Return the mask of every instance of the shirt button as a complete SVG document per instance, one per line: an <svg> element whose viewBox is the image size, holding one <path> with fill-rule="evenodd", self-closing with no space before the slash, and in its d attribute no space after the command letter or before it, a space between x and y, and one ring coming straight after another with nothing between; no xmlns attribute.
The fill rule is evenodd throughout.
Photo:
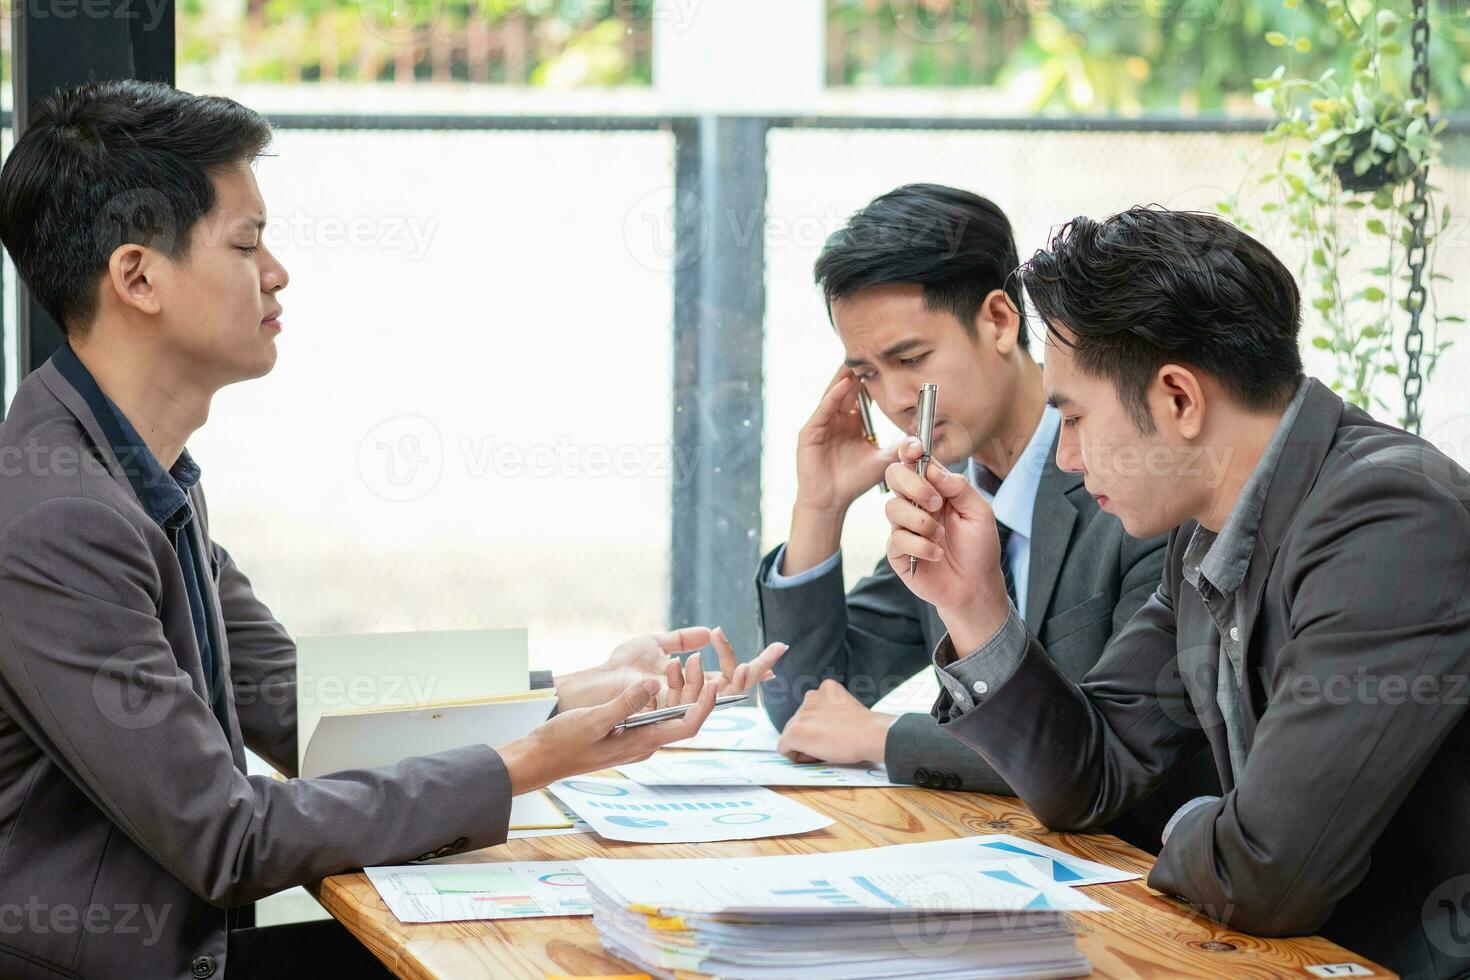
<svg viewBox="0 0 1470 980"><path fill-rule="evenodd" d="M984 681L977 680L973 683L972 688L973 692L978 695L985 695L988 691L988 684Z"/></svg>
<svg viewBox="0 0 1470 980"><path fill-rule="evenodd" d="M217 965L214 957L207 955L202 955L191 961L191 972L193 977L203 980L213 976L216 971Z"/></svg>
<svg viewBox="0 0 1470 980"><path fill-rule="evenodd" d="M1229 631L1229 634L1232 641L1239 642L1239 630L1237 626L1232 626Z"/></svg>

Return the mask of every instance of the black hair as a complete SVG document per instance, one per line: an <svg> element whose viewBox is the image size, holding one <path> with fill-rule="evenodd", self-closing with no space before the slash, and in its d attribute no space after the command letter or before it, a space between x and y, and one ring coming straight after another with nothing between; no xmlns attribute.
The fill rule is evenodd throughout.
<svg viewBox="0 0 1470 980"><path fill-rule="evenodd" d="M1290 272L1264 245L1225 220L1210 214L1169 210L1156 206L1137 206L1099 222L1079 215L1054 234L1047 249L1038 251L1016 273L1052 339L1070 348L1081 371L1113 380L1120 398L1142 433L1154 431L1145 393L1161 365L1181 361L1210 374L1246 406L1262 411L1287 403L1304 374L1297 339L1300 326L1300 292Z"/></svg>
<svg viewBox="0 0 1470 980"><path fill-rule="evenodd" d="M227 98L191 95L157 82L119 80L90 83L39 100L32 122L20 136L0 172L0 239L38 302L67 334L82 333L96 316L98 280L117 246L132 243L159 249L176 261L187 258L193 226L215 206L214 172L239 162L251 163L271 143L271 126L261 115Z"/></svg>
<svg viewBox="0 0 1470 980"><path fill-rule="evenodd" d="M1018 314L1021 310L1019 288L1008 277L1019 261L1011 226L1004 212L990 200L970 192L934 184L909 184L884 194L854 214L846 226L829 238L815 265L815 280L824 292L830 314L832 303L870 287L901 284L922 286L926 308L953 313L973 339L976 333L975 320L987 295L997 288L1005 290ZM1017 340L1025 348L1029 341L1023 317Z"/></svg>

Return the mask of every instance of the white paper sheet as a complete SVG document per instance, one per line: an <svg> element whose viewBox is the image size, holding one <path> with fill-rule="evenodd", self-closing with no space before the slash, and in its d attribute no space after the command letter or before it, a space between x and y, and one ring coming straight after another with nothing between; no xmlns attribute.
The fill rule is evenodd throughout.
<svg viewBox="0 0 1470 980"><path fill-rule="evenodd" d="M799 803L761 787L646 787L630 780L583 777L554 783L550 788L562 802L590 824L598 835L609 839L645 843L678 843L754 839L810 832L830 825L833 820Z"/></svg>
<svg viewBox="0 0 1470 980"><path fill-rule="evenodd" d="M1104 907L1077 891L1055 885L1024 861L977 858L941 865L908 865L888 847L815 856L800 869L767 858L659 860L587 859L580 864L591 885L614 902L643 910L660 909L678 915L754 915L764 912L845 916L863 911L1000 912L1105 911Z"/></svg>
<svg viewBox="0 0 1470 980"><path fill-rule="evenodd" d="M797 764L777 752L738 751L734 752L660 752L649 760L617 767L624 775L644 785L689 786L724 786L747 785L850 788L852 787L893 787L883 766L861 765L831 765L824 763Z"/></svg>
<svg viewBox="0 0 1470 980"><path fill-rule="evenodd" d="M672 749L759 751L776 751L779 734L770 721L764 709L757 706L737 706L714 713L704 723L697 734L687 739L666 746Z"/></svg>
<svg viewBox="0 0 1470 980"><path fill-rule="evenodd" d="M981 857L1022 860L1057 884L1076 887L1140 879L1139 874L1080 858L1069 853L1011 834L986 834L971 837L896 846L888 849L901 854L904 861L960 861Z"/></svg>
<svg viewBox="0 0 1470 980"><path fill-rule="evenodd" d="M403 923L414 923L558 916L586 916L592 913L583 873L575 862L505 862L501 863L437 864L368 868L365 872L392 912Z"/></svg>

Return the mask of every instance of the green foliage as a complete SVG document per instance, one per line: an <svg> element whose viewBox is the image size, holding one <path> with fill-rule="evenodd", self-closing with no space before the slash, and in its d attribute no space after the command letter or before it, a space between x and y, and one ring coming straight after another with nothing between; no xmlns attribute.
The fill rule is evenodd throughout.
<svg viewBox="0 0 1470 980"><path fill-rule="evenodd" d="M1277 4L1268 0L881 0L828 0L829 18L844 51L828 81L837 84L913 86L1000 86L1024 109L1056 113L1174 111L1223 112L1251 97L1253 79L1269 75L1286 51L1299 72L1316 77L1331 67L1348 74L1359 47L1335 28L1329 11L1320 3ZM1435 13L1431 55L1433 94L1445 109L1470 107L1470 19L1463 14L1463 0L1431 0Z"/></svg>
<svg viewBox="0 0 1470 980"><path fill-rule="evenodd" d="M1306 0L1319 7L1341 39L1352 47L1347 75L1330 68L1313 77L1294 76L1289 61L1255 82L1258 101L1272 111L1276 120L1262 139L1273 154L1272 167L1258 181L1272 196L1257 209L1257 221L1284 219L1291 238L1301 245L1305 256L1299 276L1321 328L1311 344L1333 354L1333 388L1361 407L1389 408L1375 384L1401 374L1396 334L1409 315L1409 250L1415 213L1414 179L1438 159L1441 124L1431 126L1425 101L1411 97L1407 80L1410 67L1400 37L1406 34L1407 12L1365 0ZM1431 193L1425 206L1427 314L1426 344L1421 368L1427 381L1449 341L1438 341L1438 326L1458 319L1439 314L1433 300L1434 283L1445 278L1434 272L1436 238L1449 221L1448 206L1436 214ZM1254 230L1238 194L1218 207L1247 230ZM1266 34L1269 47L1294 51L1298 33ZM1297 10L1296 0L1285 0L1286 9Z"/></svg>
<svg viewBox="0 0 1470 980"><path fill-rule="evenodd" d="M181 0L177 9L180 65L206 67L229 48L240 51L240 81L292 82L305 81L468 81L560 87L649 84L651 80L651 35L654 0L245 0L243 22L221 14L209 0Z"/></svg>

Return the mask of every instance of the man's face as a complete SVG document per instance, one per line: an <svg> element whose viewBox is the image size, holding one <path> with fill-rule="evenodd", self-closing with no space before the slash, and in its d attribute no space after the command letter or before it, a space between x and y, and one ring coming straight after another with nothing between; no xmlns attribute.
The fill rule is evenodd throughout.
<svg viewBox="0 0 1470 980"><path fill-rule="evenodd" d="M973 339L952 313L926 309L921 285L894 285L869 288L832 304L832 316L849 364L885 416L908 434L917 434L917 408L920 389L927 383L938 384L934 434L934 457L950 465L970 456L990 438L1015 388L994 340L994 326L982 316L977 337Z"/></svg>
<svg viewBox="0 0 1470 980"><path fill-rule="evenodd" d="M1206 471L1188 440L1182 439L1166 411L1157 411L1162 392L1152 385L1148 394L1150 412L1157 426L1153 433L1142 433L1123 403L1112 380L1089 375L1078 369L1071 349L1048 335L1043 367L1044 382L1048 395L1063 416L1056 461L1060 470L1083 473L1085 486L1104 510L1118 517L1129 534L1140 539L1164 533L1186 520L1193 513L1201 482L1189 474Z"/></svg>
<svg viewBox="0 0 1470 980"><path fill-rule="evenodd" d="M191 248L182 262L163 262L152 279L158 292L161 312L157 323L172 348L193 364L201 380L219 386L265 375L273 368L277 356L275 339L282 329L278 318L282 308L276 293L288 283L288 273L260 240L267 213L251 169L243 163L215 175L216 205L191 229Z"/></svg>

